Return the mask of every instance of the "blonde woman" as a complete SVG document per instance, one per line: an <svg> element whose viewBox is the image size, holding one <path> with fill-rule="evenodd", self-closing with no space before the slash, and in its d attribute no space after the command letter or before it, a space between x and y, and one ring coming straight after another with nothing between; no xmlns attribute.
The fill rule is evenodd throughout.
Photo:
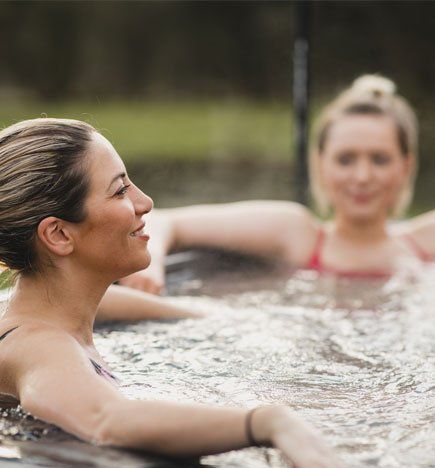
<svg viewBox="0 0 435 468"><path fill-rule="evenodd" d="M9 268L17 272L18 278L8 309L0 320L0 401L20 403L24 409L40 419L54 424L86 441L102 445L135 448L168 455L197 455L221 452L254 445L271 445L279 448L292 464L300 468L341 466L316 433L284 406L262 407L253 410L125 399L117 387L117 379L109 370L94 345L92 331L98 305L110 284L118 278L146 268L150 261L147 245L149 238L145 224L153 202L129 180L124 164L111 144L90 126L78 121L54 119L38 119L19 123L0 132L0 260Z"/></svg>
<svg viewBox="0 0 435 468"><path fill-rule="evenodd" d="M417 122L413 111L407 102L396 94L394 83L386 78L368 75L358 79L323 111L319 121L310 156L310 171L312 194L323 215L332 214L328 222L322 222L308 209L297 203L281 201L251 201L227 204L197 206L155 211L150 220L152 262L150 268L122 280L122 284L159 293L164 283L163 258L170 250L198 246L221 248L276 259L297 267L350 276L386 276L399 269L435 258L435 211L389 227L388 220L403 214L411 201L417 164Z"/></svg>

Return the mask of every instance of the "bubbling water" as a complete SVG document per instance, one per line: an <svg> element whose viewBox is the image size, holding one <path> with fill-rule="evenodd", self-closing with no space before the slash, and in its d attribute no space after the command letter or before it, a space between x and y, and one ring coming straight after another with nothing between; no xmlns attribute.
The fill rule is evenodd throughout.
<svg viewBox="0 0 435 468"><path fill-rule="evenodd" d="M189 401L244 407L276 403L289 405L320 429L342 459L351 467L397 467L401 466L428 467L434 464L435 408L435 349L434 293L435 267L428 266L417 278L395 277L385 281L339 279L305 271L291 274L231 272L225 271L196 277L194 273L171 288L177 302L209 313L205 319L164 322L142 322L131 324L107 324L96 331L96 345L111 368L122 381L122 391L131 398ZM213 467L285 467L276 450L253 448L204 458L200 462ZM24 431L15 417L12 425L19 433Z"/></svg>

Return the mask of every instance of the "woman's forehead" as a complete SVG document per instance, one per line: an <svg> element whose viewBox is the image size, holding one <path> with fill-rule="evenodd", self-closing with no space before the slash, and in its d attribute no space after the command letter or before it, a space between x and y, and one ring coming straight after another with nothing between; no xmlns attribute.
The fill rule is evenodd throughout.
<svg viewBox="0 0 435 468"><path fill-rule="evenodd" d="M394 121L389 116L359 115L350 115L342 118L334 123L330 128L325 148L332 148L344 146L371 146L375 144L378 146L394 146L398 147L397 133Z"/></svg>
<svg viewBox="0 0 435 468"><path fill-rule="evenodd" d="M104 137L97 133L95 133L89 145L88 154L90 166L91 185L95 187L104 187L107 189L116 175L126 172L124 164L120 157L109 141Z"/></svg>

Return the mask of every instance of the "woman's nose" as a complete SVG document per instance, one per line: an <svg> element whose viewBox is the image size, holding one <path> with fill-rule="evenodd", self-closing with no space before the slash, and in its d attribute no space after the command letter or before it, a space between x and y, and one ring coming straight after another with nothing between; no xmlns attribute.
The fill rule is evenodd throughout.
<svg viewBox="0 0 435 468"><path fill-rule="evenodd" d="M139 189L137 189L138 192L136 201L135 202L135 210L137 214L141 215L145 214L149 212L153 209L153 201L149 196L145 194Z"/></svg>
<svg viewBox="0 0 435 468"><path fill-rule="evenodd" d="M354 175L357 181L361 182L365 182L369 180L371 177L372 173L370 165L370 163L366 161L361 161L356 165L355 169L355 173Z"/></svg>

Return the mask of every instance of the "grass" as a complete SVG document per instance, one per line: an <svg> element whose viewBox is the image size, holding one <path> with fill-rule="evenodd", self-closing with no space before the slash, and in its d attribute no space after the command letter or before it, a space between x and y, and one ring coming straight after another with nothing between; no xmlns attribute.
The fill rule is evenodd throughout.
<svg viewBox="0 0 435 468"><path fill-rule="evenodd" d="M287 161L291 152L291 112L288 104L262 103L241 100L205 101L170 101L168 102L145 101L71 102L49 103L33 101L25 102L3 102L0 111L0 123L3 127L20 120L42 116L75 118L89 122L104 134L114 145L126 162L181 159L189 161L196 161L208 159L253 158L260 160Z"/></svg>
<svg viewBox="0 0 435 468"><path fill-rule="evenodd" d="M1 270L1 266L0 269L0 290L7 288L11 286L13 282L13 272L10 270Z"/></svg>

